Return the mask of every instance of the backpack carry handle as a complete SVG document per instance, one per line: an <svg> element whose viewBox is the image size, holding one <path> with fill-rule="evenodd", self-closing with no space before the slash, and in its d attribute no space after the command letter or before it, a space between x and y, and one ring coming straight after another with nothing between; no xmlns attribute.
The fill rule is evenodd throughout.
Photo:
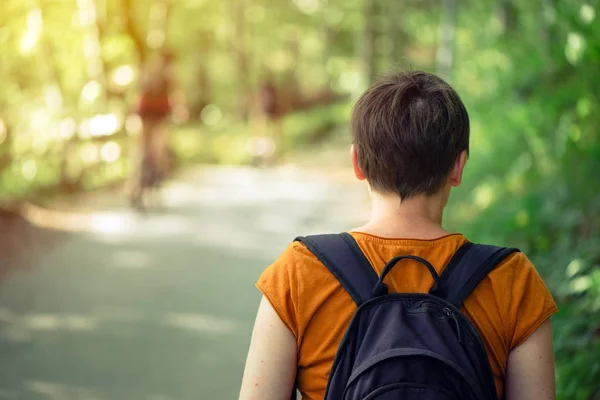
<svg viewBox="0 0 600 400"><path fill-rule="evenodd" d="M381 274L377 283L373 289L372 294L373 297L376 297L388 294L388 286L382 282L386 276L397 263L405 259L410 259L418 261L424 265L428 269L431 274L433 278L434 282L433 286L431 290L436 290L438 287L440 278L435 269L428 261L420 257L411 255L404 255L395 257L388 262L384 268Z"/></svg>

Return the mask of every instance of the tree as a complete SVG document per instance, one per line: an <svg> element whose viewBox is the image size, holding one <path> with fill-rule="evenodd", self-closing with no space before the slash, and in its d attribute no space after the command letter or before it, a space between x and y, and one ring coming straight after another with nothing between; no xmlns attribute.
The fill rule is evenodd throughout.
<svg viewBox="0 0 600 400"><path fill-rule="evenodd" d="M442 14L443 18L440 27L440 41L437 54L437 62L438 64L437 71L439 75L450 81L452 80L452 72L454 56L455 29L457 14L457 7L456 0L443 0L443 4L444 6Z"/></svg>

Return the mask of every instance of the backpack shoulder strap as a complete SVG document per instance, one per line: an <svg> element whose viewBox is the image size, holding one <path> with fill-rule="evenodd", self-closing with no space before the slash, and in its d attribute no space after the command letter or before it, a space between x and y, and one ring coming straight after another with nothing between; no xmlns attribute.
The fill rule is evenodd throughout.
<svg viewBox="0 0 600 400"><path fill-rule="evenodd" d="M352 236L346 232L339 234L333 234L315 235L304 237L299 237L294 240L301 242L322 262L335 277L350 295L358 307L370 298L373 289L378 280L378 276Z"/></svg>
<svg viewBox="0 0 600 400"><path fill-rule="evenodd" d="M475 244L467 242L457 251L448 265L440 277L440 284L437 290L430 293L443 298L458 308L477 286L497 265L511 254L520 251L514 248L497 247L489 245Z"/></svg>

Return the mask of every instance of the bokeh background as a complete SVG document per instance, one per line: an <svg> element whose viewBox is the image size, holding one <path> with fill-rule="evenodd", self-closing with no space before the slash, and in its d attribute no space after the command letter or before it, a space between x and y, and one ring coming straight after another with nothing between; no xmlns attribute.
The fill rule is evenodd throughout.
<svg viewBox="0 0 600 400"><path fill-rule="evenodd" d="M533 260L562 310L554 317L558 399L600 400L600 3L596 0L6 0L0 1L0 297L0 399L227 399L236 398L258 297L252 282L296 235L352 228L368 215L366 189L352 179L347 158L349 142L348 119L353 101L378 75L400 69L422 69L440 74L454 85L468 107L472 124L472 148L464 184L454 193L445 220L447 228L464 232L471 240L519 247ZM141 72L164 48L172 52L180 98L167 129L173 167L160 210L141 214L129 209L123 187L130 175L141 126L134 112ZM259 104L261 89L269 83L277 89L277 116L266 116Z"/></svg>

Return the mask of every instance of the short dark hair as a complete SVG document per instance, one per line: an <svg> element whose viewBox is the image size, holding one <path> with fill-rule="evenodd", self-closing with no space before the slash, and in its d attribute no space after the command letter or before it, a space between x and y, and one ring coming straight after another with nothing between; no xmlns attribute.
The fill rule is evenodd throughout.
<svg viewBox="0 0 600 400"><path fill-rule="evenodd" d="M422 71L413 71L394 74L384 78L371 87L360 97L353 110L351 121L353 139L358 155L358 163L374 191L385 193L396 193L404 200L421 194L433 195L441 189L457 158L463 150L469 150L469 119L467 111L459 96L451 86L438 76Z"/></svg>

